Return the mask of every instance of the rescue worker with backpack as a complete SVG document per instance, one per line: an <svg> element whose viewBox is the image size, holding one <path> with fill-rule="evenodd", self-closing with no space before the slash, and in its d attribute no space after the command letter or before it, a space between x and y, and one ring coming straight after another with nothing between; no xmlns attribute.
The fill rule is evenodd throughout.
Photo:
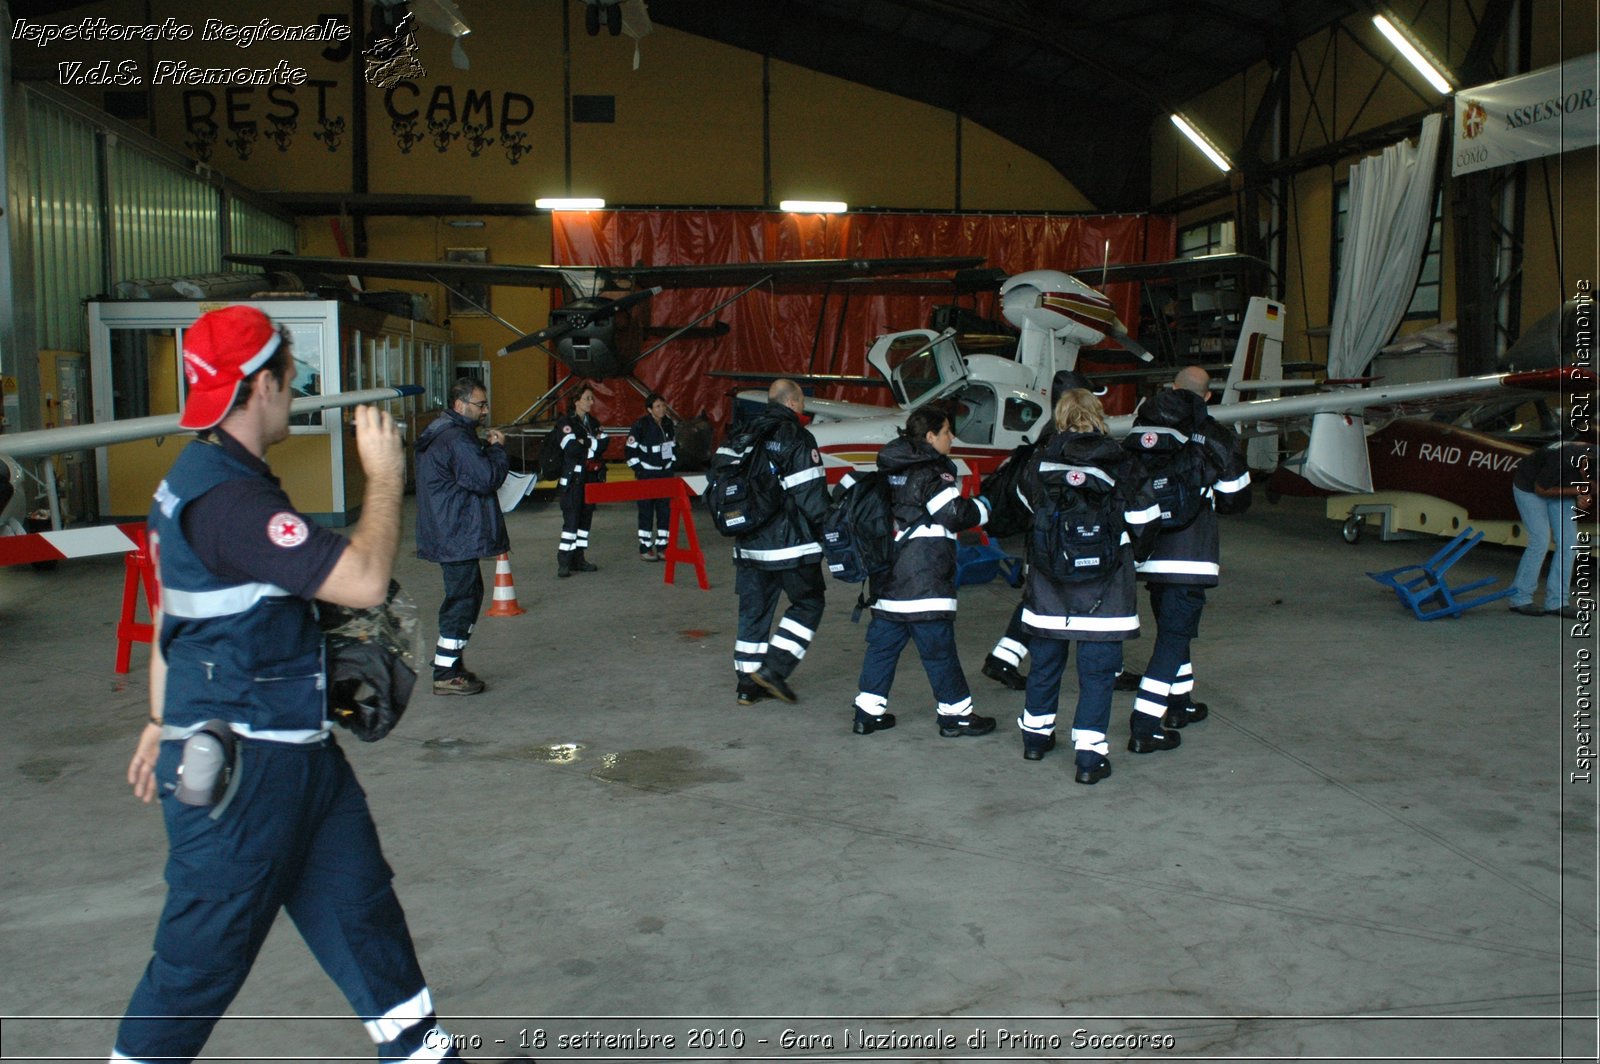
<svg viewBox="0 0 1600 1064"><path fill-rule="evenodd" d="M991 508L986 498L964 498L959 489L955 467L948 456L955 438L947 411L926 406L911 412L900 436L883 447L876 458L880 477L885 477L893 516L893 564L872 592L872 618L866 636L867 647L854 706L853 733L863 735L894 727L897 718L886 709L900 654L908 641L914 640L937 702L936 715L941 737L980 736L994 731L995 719L973 713L971 692L959 662L953 624L956 608L956 553L958 532L987 522Z"/></svg>
<svg viewBox="0 0 1600 1064"><path fill-rule="evenodd" d="M1077 644L1078 699L1072 727L1077 783L1094 784L1111 774L1106 733L1123 641L1139 636L1134 559L1151 542L1159 511L1137 460L1107 436L1105 415L1099 401L1085 389L1066 390L1054 407L1055 434L1040 446L1019 477L1015 493L1032 515L1022 621L1034 661L1026 682L1025 708L1017 721L1023 733L1025 760L1039 760L1055 746L1055 721L1062 676L1073 643Z"/></svg>
<svg viewBox="0 0 1600 1064"><path fill-rule="evenodd" d="M638 480L670 478L676 466L676 436L674 422L667 414L667 403L659 394L652 392L645 400L646 413L633 424L625 444L626 460ZM659 561L664 559L671 537L670 500L666 498L638 500L638 538L640 559L647 561Z"/></svg>
<svg viewBox="0 0 1600 1064"><path fill-rule="evenodd" d="M734 650L737 703L747 707L768 694L790 704L797 699L787 680L807 652L825 608L825 587L818 534L830 500L817 442L801 422L805 395L795 382L782 377L770 384L766 409L717 449L708 472L707 498L718 530L734 538L733 554L738 602L738 625ZM780 593L790 601L774 632L771 628Z"/></svg>
<svg viewBox="0 0 1600 1064"><path fill-rule="evenodd" d="M1205 588L1218 585L1220 569L1217 513L1242 513L1251 502L1250 477L1233 432L1208 415L1205 403L1210 396L1208 371L1197 365L1180 370L1171 386L1146 400L1134 414L1134 425L1123 446L1141 461L1161 511L1159 533L1152 554L1138 563L1138 578L1148 586L1157 629L1152 653L1138 688L1130 721L1130 751L1140 754L1175 748L1180 742L1178 730L1209 715L1206 703L1193 701L1194 674L1189 651L1205 601Z"/></svg>
<svg viewBox="0 0 1600 1064"><path fill-rule="evenodd" d="M583 383L573 401L571 412L556 422L551 431L559 441L561 463L558 484L563 523L558 552L558 577L565 578L576 572L593 572L599 569L585 557L595 506L585 502L585 487L588 482L603 482L605 478L604 456L608 443L598 420L591 412L596 397L592 385Z"/></svg>

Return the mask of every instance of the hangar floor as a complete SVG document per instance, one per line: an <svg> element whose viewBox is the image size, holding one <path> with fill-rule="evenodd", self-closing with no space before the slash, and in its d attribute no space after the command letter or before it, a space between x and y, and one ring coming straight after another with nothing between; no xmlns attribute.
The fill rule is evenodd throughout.
<svg viewBox="0 0 1600 1064"><path fill-rule="evenodd" d="M1596 1058L1596 785L1574 783L1573 664L1583 647L1557 618L1519 618L1495 603L1457 620L1421 624L1361 573L1424 559L1437 541L1343 544L1316 504L1261 502L1224 526L1227 584L1212 596L1195 656L1211 720L1185 729L1180 750L1137 757L1124 751L1130 694L1118 694L1111 738L1115 775L1094 788L1073 785L1069 751L1025 763L1013 721L1022 700L977 673L1017 594L1000 582L964 588L957 635L981 711L1002 718L994 736L940 739L925 678L909 649L891 703L900 727L864 738L848 731L864 630L847 619L852 589L833 584L831 609L795 682L801 704L735 707L730 659L734 612L726 547L703 520L712 590L636 561L632 504L600 508L591 554L601 572L555 580L558 511L540 502L510 517L520 618L482 620L467 657L491 690L470 700L419 695L397 734L375 745L344 742L367 789L442 1018L489 1059L544 1031L543 1059L738 1059L805 1054L838 1059L1034 1059L1059 1056L1218 1059ZM144 650L126 679L110 673L122 562L109 558L0 574L5 747L0 754L0 1006L6 1059L102 1058L146 957L164 891L161 817L130 798L122 775L144 712ZM284 919L208 1048L213 1059L369 1059L371 1043ZM398 575L419 601L430 642L439 571L410 557L409 525ZM1510 580L1517 552L1485 546L1457 570ZM674 1037L650 1050L556 1038L583 1032ZM784 1030L812 1038L812 1050L785 1049ZM1130 665L1142 666L1149 638L1128 645ZM862 1050L861 1032L899 1039Z"/></svg>

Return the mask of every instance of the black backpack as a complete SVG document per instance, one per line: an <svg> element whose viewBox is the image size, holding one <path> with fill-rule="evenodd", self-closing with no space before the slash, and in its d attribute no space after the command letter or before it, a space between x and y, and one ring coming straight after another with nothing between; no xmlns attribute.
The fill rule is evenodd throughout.
<svg viewBox="0 0 1600 1064"><path fill-rule="evenodd" d="M563 431L564 425L559 422L544 436L540 446L538 480L558 480L562 474L564 465L562 441L565 435Z"/></svg>
<svg viewBox="0 0 1600 1064"><path fill-rule="evenodd" d="M727 441L713 456L707 476L707 500L716 530L727 537L745 536L760 530L781 514L785 503L785 495L778 472L770 457L768 443L775 433L771 430L748 430Z"/></svg>
<svg viewBox="0 0 1600 1064"><path fill-rule="evenodd" d="M1210 479L1205 454L1201 446L1193 442L1180 443L1165 433L1140 433L1137 426L1129 438L1140 458L1161 513L1160 528L1162 532L1182 530L1192 524L1209 504L1205 490Z"/></svg>
<svg viewBox="0 0 1600 1064"><path fill-rule="evenodd" d="M1123 529L1123 521L1114 487L1093 476L1069 470L1062 483L1048 485L1045 504L1038 507L1034 514L1029 543L1030 563L1049 579L1059 583L1078 583L1102 579L1115 568Z"/></svg>
<svg viewBox="0 0 1600 1064"><path fill-rule="evenodd" d="M888 572L894 561L894 522L891 493L887 475L877 470L854 475L836 490L823 522L820 539L825 564L833 578L848 583L862 583Z"/></svg>
<svg viewBox="0 0 1600 1064"><path fill-rule="evenodd" d="M1024 532L1030 528L1032 518L1016 496L1016 489L1019 476L1029 463L1037 447L1035 443L1023 443L981 481L981 492L990 501L991 513L984 529L992 537L1002 538Z"/></svg>

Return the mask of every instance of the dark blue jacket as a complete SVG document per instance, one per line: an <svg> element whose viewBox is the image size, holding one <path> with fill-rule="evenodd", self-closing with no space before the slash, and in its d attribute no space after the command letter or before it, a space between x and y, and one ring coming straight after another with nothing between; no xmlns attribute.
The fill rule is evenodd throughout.
<svg viewBox="0 0 1600 1064"><path fill-rule="evenodd" d="M428 426L416 442L417 557L433 562L455 562L494 556L509 550L509 540L496 492L506 478L509 466L508 457L502 445L484 445L476 435L476 422L448 410Z"/></svg>

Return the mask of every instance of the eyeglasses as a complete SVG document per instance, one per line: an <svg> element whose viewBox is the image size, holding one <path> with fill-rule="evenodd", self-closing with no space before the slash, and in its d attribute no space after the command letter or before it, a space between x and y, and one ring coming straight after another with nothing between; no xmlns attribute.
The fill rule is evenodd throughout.
<svg viewBox="0 0 1600 1064"><path fill-rule="evenodd" d="M489 407L487 399L483 401L461 400L466 405L476 407L481 410L485 410Z"/></svg>

